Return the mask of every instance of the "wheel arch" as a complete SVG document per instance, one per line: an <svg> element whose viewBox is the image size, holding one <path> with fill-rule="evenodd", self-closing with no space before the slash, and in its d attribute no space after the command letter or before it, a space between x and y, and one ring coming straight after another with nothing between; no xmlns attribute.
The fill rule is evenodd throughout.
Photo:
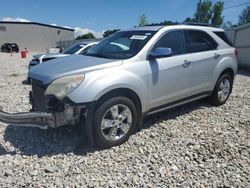
<svg viewBox="0 0 250 188"><path fill-rule="evenodd" d="M229 67L225 69L220 73L219 78L224 74L229 74L234 81L234 77L235 75L234 70L230 67Z"/></svg>
<svg viewBox="0 0 250 188"><path fill-rule="evenodd" d="M135 105L138 112L139 113L141 114L142 110L142 102L139 96L136 92L131 89L127 88L115 88L117 89L113 89L107 92L98 98L97 102L96 103L96 107L97 107L105 101L109 99L114 97L121 96L129 98Z"/></svg>

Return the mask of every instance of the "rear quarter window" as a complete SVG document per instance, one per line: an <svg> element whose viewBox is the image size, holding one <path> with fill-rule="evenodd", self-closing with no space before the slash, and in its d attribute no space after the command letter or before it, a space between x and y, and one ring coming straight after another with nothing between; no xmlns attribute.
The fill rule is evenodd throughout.
<svg viewBox="0 0 250 188"><path fill-rule="evenodd" d="M230 46L233 47L234 47L233 43L231 41L227 36L225 33L226 32L213 32L226 43Z"/></svg>

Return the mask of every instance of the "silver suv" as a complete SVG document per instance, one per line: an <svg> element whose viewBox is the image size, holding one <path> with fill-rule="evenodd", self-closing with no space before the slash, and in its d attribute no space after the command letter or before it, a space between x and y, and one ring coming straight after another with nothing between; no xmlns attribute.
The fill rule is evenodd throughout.
<svg viewBox="0 0 250 188"><path fill-rule="evenodd" d="M202 98L209 97L212 104L218 106L226 102L232 90L233 81L237 71L237 55L236 51L226 37L222 29L200 26L176 25L178 26L152 27L140 27L118 32L105 39L82 55L74 55L54 60L48 64L44 63L36 66L29 72L29 76L32 80L32 90L29 95L32 106L32 112L13 114L0 111L0 121L17 125L36 126L41 128L56 127L68 124L75 125L81 125L92 144L105 148L111 147L125 142L134 131L142 124L142 120L145 116Z"/></svg>

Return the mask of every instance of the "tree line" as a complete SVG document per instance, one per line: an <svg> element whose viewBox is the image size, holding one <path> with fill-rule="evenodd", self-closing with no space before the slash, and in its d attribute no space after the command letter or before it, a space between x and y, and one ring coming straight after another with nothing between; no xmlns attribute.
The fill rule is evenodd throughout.
<svg viewBox="0 0 250 188"><path fill-rule="evenodd" d="M217 1L217 2L213 4L211 0L206 0L204 1L199 1L197 4L196 10L193 16L191 17L187 17L183 22L187 23L189 22L210 24L212 26L217 27L228 28L239 25L242 25L250 22L250 6L248 6L243 10L239 16L239 21L237 25L233 25L231 21L225 21L224 17L222 15L224 8L224 2L222 1ZM166 20L158 23L148 23L147 18L145 14L144 14L139 17L139 20L138 25L141 26L145 26L166 25L175 25L180 24L179 22L175 21ZM88 33L86 34L78 37L75 39L93 39L95 38L93 34L92 33ZM121 29L115 29L111 30L106 30L103 34L104 38L120 30Z"/></svg>

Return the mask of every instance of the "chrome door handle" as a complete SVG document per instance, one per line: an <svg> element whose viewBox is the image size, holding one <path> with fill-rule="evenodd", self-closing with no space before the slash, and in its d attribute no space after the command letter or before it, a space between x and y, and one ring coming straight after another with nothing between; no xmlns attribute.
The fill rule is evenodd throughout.
<svg viewBox="0 0 250 188"><path fill-rule="evenodd" d="M214 55L214 59L218 59L220 56L220 54L215 53Z"/></svg>
<svg viewBox="0 0 250 188"><path fill-rule="evenodd" d="M182 65L185 69L186 68L191 64L191 61L188 61L186 59Z"/></svg>

